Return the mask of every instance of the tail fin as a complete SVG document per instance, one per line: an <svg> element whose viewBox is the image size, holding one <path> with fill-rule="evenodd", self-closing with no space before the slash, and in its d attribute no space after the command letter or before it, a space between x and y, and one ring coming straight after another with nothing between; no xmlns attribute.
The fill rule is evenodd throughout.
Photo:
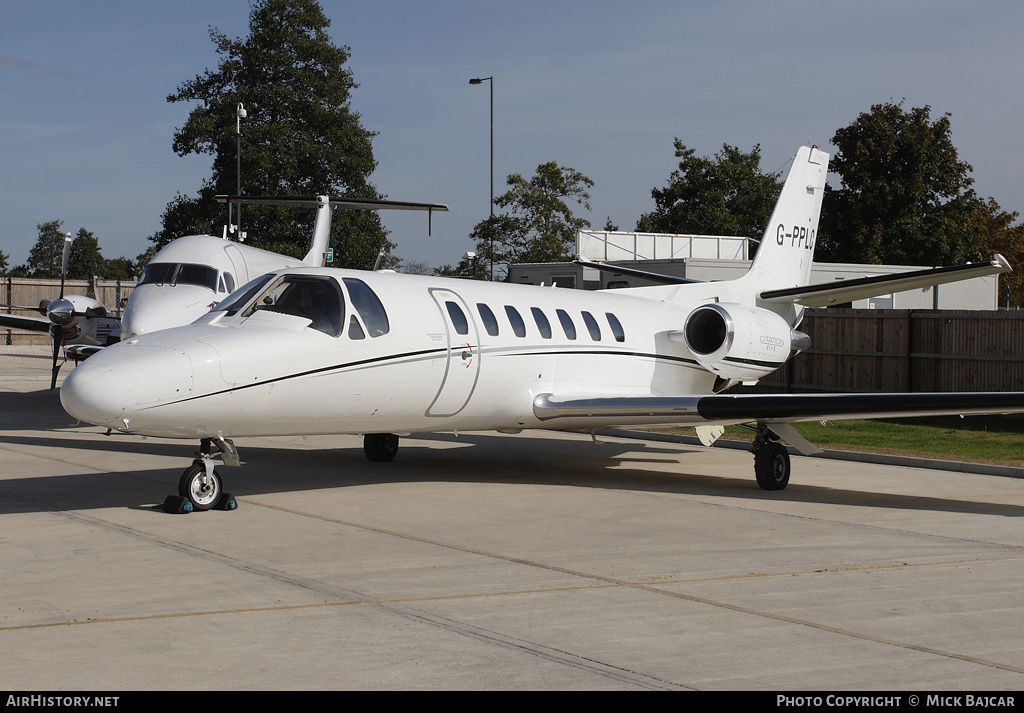
<svg viewBox="0 0 1024 713"><path fill-rule="evenodd" d="M751 281L757 292L808 284L817 234L828 163L830 156L816 147L805 147L798 150L755 256L749 272L743 279Z"/></svg>
<svg viewBox="0 0 1024 713"><path fill-rule="evenodd" d="M312 266L324 266L330 238L332 213L329 196L317 196L317 208L314 232L310 249L303 259L304 264Z"/></svg>

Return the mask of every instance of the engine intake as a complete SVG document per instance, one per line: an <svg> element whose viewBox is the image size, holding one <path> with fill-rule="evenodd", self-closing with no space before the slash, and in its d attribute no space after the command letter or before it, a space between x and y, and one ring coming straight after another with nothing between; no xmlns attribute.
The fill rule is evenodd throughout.
<svg viewBox="0 0 1024 713"><path fill-rule="evenodd" d="M732 380L748 380L761 378L782 366L792 353L809 347L810 339L806 334L793 330L781 316L768 310L736 304L711 303L695 308L687 318L682 334L685 343L700 365L721 377Z"/></svg>

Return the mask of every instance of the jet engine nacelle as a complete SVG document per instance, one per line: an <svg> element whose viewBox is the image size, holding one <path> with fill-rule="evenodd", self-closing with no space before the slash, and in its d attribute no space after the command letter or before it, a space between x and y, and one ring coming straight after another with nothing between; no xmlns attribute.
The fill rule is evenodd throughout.
<svg viewBox="0 0 1024 713"><path fill-rule="evenodd" d="M792 329L785 319L770 310L736 304L710 303L694 309L687 318L682 334L683 340L701 366L721 377L731 380L757 380L782 366L792 353L810 347L810 337Z"/></svg>

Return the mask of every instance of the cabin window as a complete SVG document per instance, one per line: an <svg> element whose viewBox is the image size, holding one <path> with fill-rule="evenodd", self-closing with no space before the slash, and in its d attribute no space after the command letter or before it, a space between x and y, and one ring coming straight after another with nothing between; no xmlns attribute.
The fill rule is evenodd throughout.
<svg viewBox="0 0 1024 713"><path fill-rule="evenodd" d="M354 313L350 318L348 333L348 338L355 340L360 340L365 338L365 334Z"/></svg>
<svg viewBox="0 0 1024 713"><path fill-rule="evenodd" d="M534 307L530 308L541 335L545 339L550 339L552 335L550 324L546 316L540 308Z"/></svg>
<svg viewBox="0 0 1024 713"><path fill-rule="evenodd" d="M347 288L353 306L361 318L370 337L377 337L389 333L389 321L383 305L373 290L360 279L348 277L344 277L343 281Z"/></svg>
<svg viewBox="0 0 1024 713"><path fill-rule="evenodd" d="M310 327L331 336L340 336L344 322L344 301L336 282L329 277L295 274L284 274L270 284L243 314L245 318L261 310L289 314L310 320Z"/></svg>
<svg viewBox="0 0 1024 713"><path fill-rule="evenodd" d="M521 315L514 307L507 305L504 308L514 333L518 337L525 337L526 333L526 327Z"/></svg>
<svg viewBox="0 0 1024 713"><path fill-rule="evenodd" d="M263 288L274 276L273 274L265 274L247 283L219 303L214 311L227 311L229 315L234 315L238 310L249 302L254 296L260 292Z"/></svg>
<svg viewBox="0 0 1024 713"><path fill-rule="evenodd" d="M459 305L452 301L446 301L445 305L456 332L461 335L466 335L469 331L469 327L467 317Z"/></svg>
<svg viewBox="0 0 1024 713"><path fill-rule="evenodd" d="M625 338L624 331L621 324L614 314L610 313L605 314L612 332L617 342L624 342Z"/></svg>
<svg viewBox="0 0 1024 713"><path fill-rule="evenodd" d="M491 336L498 336L499 332L499 328L497 320L492 310L485 303L478 303L477 306L478 311L487 332Z"/></svg>
<svg viewBox="0 0 1024 713"><path fill-rule="evenodd" d="M571 318L565 310L559 309L555 311L567 339L572 340L576 340L576 331L575 326Z"/></svg>
<svg viewBox="0 0 1024 713"><path fill-rule="evenodd" d="M601 333L599 325L596 319L587 311L583 311L582 316L585 324L591 336L594 341L601 341Z"/></svg>

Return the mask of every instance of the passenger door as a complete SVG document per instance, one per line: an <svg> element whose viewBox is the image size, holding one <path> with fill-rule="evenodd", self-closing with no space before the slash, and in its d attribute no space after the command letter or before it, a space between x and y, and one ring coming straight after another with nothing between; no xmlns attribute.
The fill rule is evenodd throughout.
<svg viewBox="0 0 1024 713"><path fill-rule="evenodd" d="M430 293L441 314L447 335L447 353L442 381L436 396L426 411L426 415L441 417L457 415L465 407L472 395L478 378L480 361L478 331L471 311L460 296L449 290L433 288Z"/></svg>

